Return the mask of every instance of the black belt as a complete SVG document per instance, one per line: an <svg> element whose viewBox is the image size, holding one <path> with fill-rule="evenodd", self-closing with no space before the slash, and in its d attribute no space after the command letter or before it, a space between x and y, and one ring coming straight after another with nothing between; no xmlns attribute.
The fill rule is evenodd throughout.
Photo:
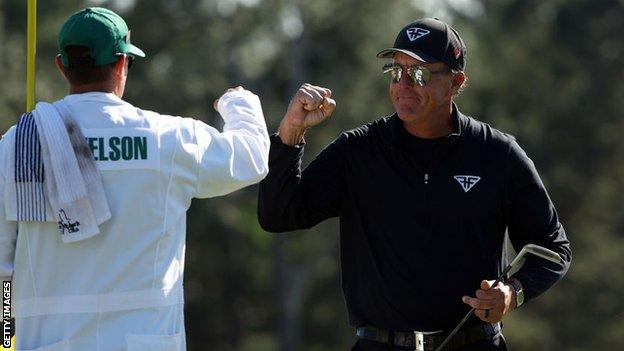
<svg viewBox="0 0 624 351"><path fill-rule="evenodd" d="M356 334L358 338L375 341L383 343L392 343L397 346L411 348L417 351L434 351L443 341L450 332L441 331L433 332L427 332L411 331L413 332L397 331L393 332L376 328L371 326L357 327ZM461 329L450 341L446 346L444 350L451 350L460 348L466 345L492 337L499 333L501 330L500 322L495 324L487 324L468 326Z"/></svg>

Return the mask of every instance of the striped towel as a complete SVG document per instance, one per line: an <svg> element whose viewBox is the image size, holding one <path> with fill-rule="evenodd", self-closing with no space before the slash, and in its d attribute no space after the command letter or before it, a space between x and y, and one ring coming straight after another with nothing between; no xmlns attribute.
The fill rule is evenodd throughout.
<svg viewBox="0 0 624 351"><path fill-rule="evenodd" d="M9 173L15 176L6 180L5 205L7 212L7 220L32 222L56 222L64 242L74 242L89 238L99 233L99 225L109 219L111 215L104 191L100 173L80 128L72 117L69 108L62 99L54 104L38 103L34 111L21 117L16 129L15 141L9 162Z"/></svg>
<svg viewBox="0 0 624 351"><path fill-rule="evenodd" d="M9 162L9 167L14 168L13 172L15 179L15 187L8 186L7 193L14 187L16 194L16 201L10 201L16 204L16 221L46 221L46 197L44 189L44 169L43 162L41 158L41 147L37 132L37 127L32 113L27 113L21 117L16 129L14 152L15 162ZM12 208L11 204L7 204L7 208Z"/></svg>

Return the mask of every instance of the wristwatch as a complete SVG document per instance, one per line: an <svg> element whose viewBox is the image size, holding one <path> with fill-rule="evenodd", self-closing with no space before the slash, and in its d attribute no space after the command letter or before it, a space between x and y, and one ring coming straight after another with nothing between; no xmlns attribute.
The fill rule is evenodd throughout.
<svg viewBox="0 0 624 351"><path fill-rule="evenodd" d="M514 278L510 278L507 282L510 286L511 285L515 292L516 298L516 308L520 307L524 302L524 297L525 299L523 288L521 283L518 279Z"/></svg>

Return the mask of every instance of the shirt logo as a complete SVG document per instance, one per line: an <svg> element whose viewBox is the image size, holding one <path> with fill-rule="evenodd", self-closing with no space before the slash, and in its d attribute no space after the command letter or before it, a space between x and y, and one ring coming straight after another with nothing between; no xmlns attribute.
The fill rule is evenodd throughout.
<svg viewBox="0 0 624 351"><path fill-rule="evenodd" d="M455 175L453 179L457 180L460 185L464 191L464 192L468 192L469 191L478 183L481 178L482 177L471 175Z"/></svg>
<svg viewBox="0 0 624 351"><path fill-rule="evenodd" d="M414 41L429 34L430 32L429 30L416 27L412 27L406 30L406 32L410 41Z"/></svg>

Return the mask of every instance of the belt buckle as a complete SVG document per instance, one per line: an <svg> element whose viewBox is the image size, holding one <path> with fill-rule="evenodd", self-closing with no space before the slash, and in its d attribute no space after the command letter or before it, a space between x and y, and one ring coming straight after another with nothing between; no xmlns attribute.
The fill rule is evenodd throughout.
<svg viewBox="0 0 624 351"><path fill-rule="evenodd" d="M414 339L415 347L414 351L424 351L424 332L414 331Z"/></svg>
<svg viewBox="0 0 624 351"><path fill-rule="evenodd" d="M424 337L428 335L430 335L437 334L442 332L442 330L437 330L439 331L425 332L417 331L413 331L414 335L414 343L415 347L414 351L425 351L425 346Z"/></svg>

